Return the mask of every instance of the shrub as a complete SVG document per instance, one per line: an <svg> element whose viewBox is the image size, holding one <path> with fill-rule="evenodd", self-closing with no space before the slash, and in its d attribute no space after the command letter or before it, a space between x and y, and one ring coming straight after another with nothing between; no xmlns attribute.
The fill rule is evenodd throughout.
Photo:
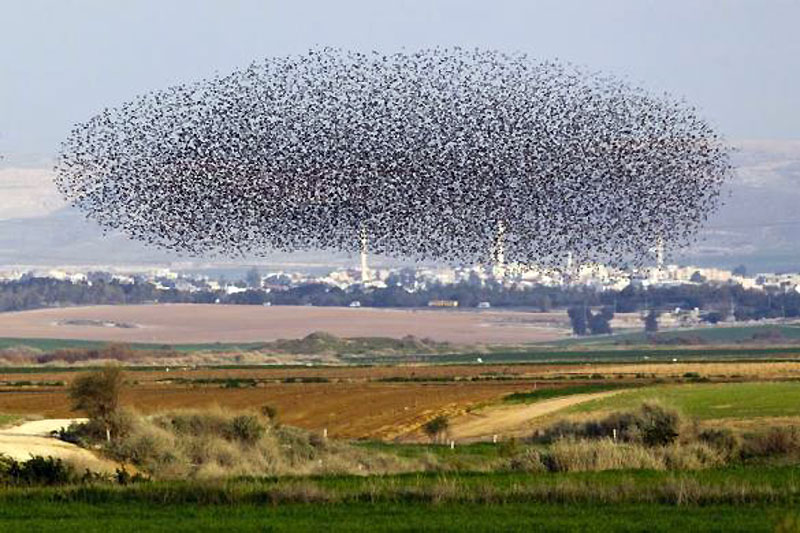
<svg viewBox="0 0 800 533"><path fill-rule="evenodd" d="M638 410L613 413L603 419L584 422L559 421L545 430L539 435L535 435L533 439L551 442L565 437L599 439L612 438L616 435L617 439L624 442L639 442L649 446L656 446L670 444L678 437L681 421L678 413L655 404L645 402Z"/></svg>
<svg viewBox="0 0 800 533"><path fill-rule="evenodd" d="M243 443L251 445L260 439L265 432L265 428L254 415L240 415L233 418L229 424L229 433L230 437Z"/></svg>
<svg viewBox="0 0 800 533"><path fill-rule="evenodd" d="M692 470L716 467L724 465L727 459L724 452L705 443L699 442L682 445L678 445L668 446L661 449L664 464L667 469L674 470Z"/></svg>
<svg viewBox="0 0 800 533"><path fill-rule="evenodd" d="M522 446L520 442L515 438L511 438L506 440L501 441L497 448L497 452L500 457L512 457L518 455L522 450Z"/></svg>
<svg viewBox="0 0 800 533"><path fill-rule="evenodd" d="M744 455L757 456L789 455L794 456L800 455L800 429L790 426L776 426L770 428L764 432L753 435L746 440L743 451Z"/></svg>
<svg viewBox="0 0 800 533"><path fill-rule="evenodd" d="M427 422L422 426L423 430L428 437L435 440L441 436L449 427L449 420L447 416L443 415L440 415Z"/></svg>
<svg viewBox="0 0 800 533"><path fill-rule="evenodd" d="M271 422L276 424L278 417L278 412L277 408L273 405L265 404L260 409L261 414Z"/></svg>
<svg viewBox="0 0 800 533"><path fill-rule="evenodd" d="M56 485L65 484L75 481L76 477L74 469L59 458L35 456L26 461L22 462L0 455L0 481L14 485Z"/></svg>
<svg viewBox="0 0 800 533"><path fill-rule="evenodd" d="M542 460L541 454L538 450L531 448L526 448L519 451L509 458L507 465L508 469L513 471L528 472L541 472L547 470Z"/></svg>
<svg viewBox="0 0 800 533"><path fill-rule="evenodd" d="M617 469L665 469L664 463L657 455L646 448L636 444L618 444L609 439L589 440L578 440L564 439L554 443L547 452L542 455L542 462L547 469L554 472L608 470Z"/></svg>
<svg viewBox="0 0 800 533"><path fill-rule="evenodd" d="M706 429L700 432L697 437L699 441L712 447L725 455L726 457L731 458L739 454L741 450L741 440L734 432L727 428L717 429Z"/></svg>
<svg viewBox="0 0 800 533"><path fill-rule="evenodd" d="M679 436L680 422L680 417L676 411L666 409L658 405L645 403L641 407L639 413L639 417L635 424L639 427L642 434L642 442L646 445L664 445L672 442Z"/></svg>

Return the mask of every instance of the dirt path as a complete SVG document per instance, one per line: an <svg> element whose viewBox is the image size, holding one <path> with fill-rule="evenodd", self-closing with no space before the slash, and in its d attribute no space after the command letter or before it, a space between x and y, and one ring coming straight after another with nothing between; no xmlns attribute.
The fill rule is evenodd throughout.
<svg viewBox="0 0 800 533"><path fill-rule="evenodd" d="M526 434L537 424L538 419L574 405L614 395L624 391L625 389L586 394L579 394L546 400L530 404L503 406L493 406L477 412L469 413L459 416L451 421L449 433L450 438L460 442L486 439L496 435L501 438Z"/></svg>
<svg viewBox="0 0 800 533"><path fill-rule="evenodd" d="M57 439L50 436L51 432L67 426L74 421L83 421L83 419L46 419L26 422L16 426L0 430L0 454L22 461L29 459L33 456L50 456L62 459L72 464L80 470L87 468L93 471L106 472L113 472L117 465L110 461L98 457L90 451Z"/></svg>

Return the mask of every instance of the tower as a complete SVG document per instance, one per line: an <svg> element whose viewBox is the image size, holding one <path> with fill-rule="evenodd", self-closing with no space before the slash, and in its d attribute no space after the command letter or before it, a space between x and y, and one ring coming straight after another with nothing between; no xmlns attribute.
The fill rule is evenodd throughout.
<svg viewBox="0 0 800 533"><path fill-rule="evenodd" d="M367 234L366 228L362 227L361 232L360 239L361 245L360 256L360 260L361 282L365 283L371 279L370 273L368 268L367 259L367 247L368 243Z"/></svg>

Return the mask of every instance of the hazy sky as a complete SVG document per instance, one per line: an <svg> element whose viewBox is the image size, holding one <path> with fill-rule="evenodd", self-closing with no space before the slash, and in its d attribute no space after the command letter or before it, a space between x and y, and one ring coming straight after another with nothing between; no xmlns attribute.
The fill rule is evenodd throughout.
<svg viewBox="0 0 800 533"><path fill-rule="evenodd" d="M688 99L729 138L800 138L800 1L762 0L669 0L439 1L339 0L335 1L163 0L0 0L0 153L53 155L73 123L85 120L105 106L115 105L145 91L225 72L265 56L304 52L310 47L327 45L364 50L392 50L437 46L476 46L526 52L540 58L556 57L593 68L609 71L652 89L664 89Z"/></svg>

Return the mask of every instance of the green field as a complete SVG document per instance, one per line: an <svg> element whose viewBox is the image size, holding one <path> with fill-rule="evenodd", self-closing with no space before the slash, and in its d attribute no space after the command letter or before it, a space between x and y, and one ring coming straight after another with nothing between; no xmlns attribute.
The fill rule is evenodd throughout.
<svg viewBox="0 0 800 533"><path fill-rule="evenodd" d="M593 383L554 388L541 388L526 392L516 392L503 397L503 402L512 404L525 403L532 403L547 399L580 394L585 394L619 389L624 388L630 388L634 386L628 383Z"/></svg>
<svg viewBox="0 0 800 533"><path fill-rule="evenodd" d="M701 419L775 417L780 416L800 416L800 382L753 382L747 383L698 384L666 385L641 388L613 396L584 403L565 410L563 413L568 413L635 408L644 401L655 400L680 410L683 414Z"/></svg>
<svg viewBox="0 0 800 533"><path fill-rule="evenodd" d="M662 341L681 338L688 338L697 339L709 344L732 344L746 342L752 342L754 335L772 332L778 334L789 342L800 341L800 325L757 325L753 326L723 326L663 331L648 335L642 331L622 333L604 336L571 338L545 344L561 347L594 346L604 346L620 344L646 345L652 343L650 336Z"/></svg>
<svg viewBox="0 0 800 533"><path fill-rule="evenodd" d="M675 507L662 504L638 505L569 505L530 503L497 505L463 504L294 504L275 506L227 506L112 504L69 504L53 502L30 502L4 506L0 511L0 527L9 532L77 531L106 533L136 531L140 532L255 531L341 531L345 532L400 531L598 531L713 531L742 532L773 531L777 523L794 515L789 507L773 505Z"/></svg>
<svg viewBox="0 0 800 533"><path fill-rule="evenodd" d="M123 487L108 485L0 489L0 530L5 531L289 531L670 531L772 531L778 522L796 520L800 471L795 467L753 467L679 473L647 471L628 471L563 474L492 473L482 474L415 474L370 478L347 476L239 480L224 482L153 482Z"/></svg>

